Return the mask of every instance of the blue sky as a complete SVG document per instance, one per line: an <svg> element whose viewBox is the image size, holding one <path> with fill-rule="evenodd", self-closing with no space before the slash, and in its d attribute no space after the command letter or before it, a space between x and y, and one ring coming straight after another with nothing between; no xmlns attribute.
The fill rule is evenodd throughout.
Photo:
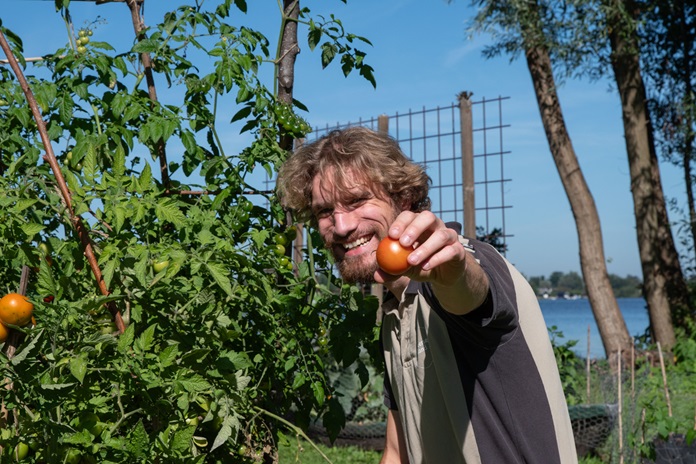
<svg viewBox="0 0 696 464"><path fill-rule="evenodd" d="M303 5L323 15L334 13L349 31L369 39L374 46L357 46L367 53L367 62L375 68L377 89L356 74L345 78L336 64L322 72L318 54L310 52L300 35L301 51L296 64L295 96L309 108L309 123L320 126L452 104L460 91L473 91L473 100L507 97L503 111L508 128L505 133L505 145L510 152L505 161L505 169L512 181L506 186L506 226L510 235L508 258L527 276L549 275L553 271L580 271L577 234L568 201L549 151L539 116L528 71L523 59L510 63L508 56L486 61L480 54L488 38L484 36L468 37L466 27L473 13L468 1L350 0L345 4L337 0L303 1ZM608 81L592 82L566 82L559 92L566 122L584 174L594 197L601 220L608 271L620 275L641 275L620 110L618 98ZM38 56L51 51L68 40L62 20L55 12L53 0L3 0L2 23L24 38L26 56ZM99 5L74 1L70 7L76 28L101 16L105 21L96 27L93 39L107 41L124 48L132 42L132 27L127 7L122 3ZM249 12L246 18L235 12L240 22L262 29L274 44L279 24L276 1L248 0ZM668 198L682 198L684 189L681 173L675 168L662 163L663 187ZM165 9L189 2L182 0L146 0L145 23L151 25L160 20ZM223 137L233 147L241 141L236 130L231 130ZM160 92L164 92L165 82L157 82Z"/></svg>

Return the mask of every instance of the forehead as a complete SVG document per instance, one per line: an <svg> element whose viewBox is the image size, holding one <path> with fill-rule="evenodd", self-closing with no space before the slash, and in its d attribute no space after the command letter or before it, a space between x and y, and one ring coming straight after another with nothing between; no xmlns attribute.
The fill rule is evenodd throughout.
<svg viewBox="0 0 696 464"><path fill-rule="evenodd" d="M372 183L365 174L357 173L350 169L337 174L336 169L332 167L318 173L314 178L312 184L312 205L322 204L324 205L342 203L347 200L360 196L364 196L366 193L376 196L383 196L382 188Z"/></svg>

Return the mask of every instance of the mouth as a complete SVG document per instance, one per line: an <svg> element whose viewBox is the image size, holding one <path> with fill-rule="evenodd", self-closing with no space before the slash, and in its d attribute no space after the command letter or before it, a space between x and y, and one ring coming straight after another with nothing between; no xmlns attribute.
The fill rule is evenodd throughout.
<svg viewBox="0 0 696 464"><path fill-rule="evenodd" d="M372 238L372 236L368 236L370 237L362 237L357 239L357 240L347 243L342 244L343 249L347 251L349 251L364 246L370 242Z"/></svg>

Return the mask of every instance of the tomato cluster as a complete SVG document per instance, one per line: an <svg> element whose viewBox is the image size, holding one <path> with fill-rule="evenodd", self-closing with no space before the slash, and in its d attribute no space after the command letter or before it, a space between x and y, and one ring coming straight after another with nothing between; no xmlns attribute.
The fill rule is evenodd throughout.
<svg viewBox="0 0 696 464"><path fill-rule="evenodd" d="M312 131L311 126L301 117L296 114L288 104L280 103L275 106L274 111L277 121L284 130L298 137L303 137Z"/></svg>
<svg viewBox="0 0 696 464"><path fill-rule="evenodd" d="M87 50L86 46L90 41L89 36L92 36L92 31L88 29L82 29L78 31L78 39L76 40L77 48L77 53L84 54Z"/></svg>
<svg viewBox="0 0 696 464"><path fill-rule="evenodd" d="M17 293L9 293L0 299L0 342L5 342L9 332L7 325L13 325L21 327L29 324L32 320L33 308L33 304L27 300L24 296Z"/></svg>

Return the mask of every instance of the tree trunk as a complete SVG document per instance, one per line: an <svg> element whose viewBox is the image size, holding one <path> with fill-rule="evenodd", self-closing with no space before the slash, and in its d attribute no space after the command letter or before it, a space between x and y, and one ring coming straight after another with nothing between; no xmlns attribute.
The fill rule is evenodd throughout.
<svg viewBox="0 0 696 464"><path fill-rule="evenodd" d="M659 168L647 106L645 89L640 68L637 37L630 21L622 11L623 7L630 8L621 0L608 0L610 13L607 19L611 49L611 62L621 100L623 124L629 164L638 242L644 282L644 292L647 303L654 340L668 350L674 346L675 338L672 313L678 318L683 316L688 309L688 295L678 256L672 235L662 188Z"/></svg>
<svg viewBox="0 0 696 464"><path fill-rule="evenodd" d="M693 106L696 102L694 98L694 88L692 84L692 64L694 57L692 50L696 45L694 34L687 32L690 30L684 3L676 2L679 10L679 18L681 46L683 55L683 72L682 77L684 85L684 93L681 101L686 103L688 109L685 113L684 123L681 129L685 132L683 160L683 167L687 199L687 205L693 252L696 258L696 208L694 202L694 195L692 183L692 172L691 165L694 154L694 142L696 138L694 131L694 116Z"/></svg>
<svg viewBox="0 0 696 464"><path fill-rule="evenodd" d="M578 232L581 267L591 306L596 320L607 357L612 365L616 365L618 351L629 352L631 345L631 340L624 320L613 292L607 272L599 217L592 197L581 170L565 124L555 85L549 53L543 46L529 45L525 47L525 55L534 86L541 117L551 152L570 203Z"/></svg>
<svg viewBox="0 0 696 464"><path fill-rule="evenodd" d="M277 96L278 100L292 106L294 85L294 66L297 55L300 51L297 38L297 21L300 9L300 5L298 0L284 0L282 39L278 53L278 70L277 74L278 94ZM281 132L280 147L291 152L293 148L294 137Z"/></svg>

